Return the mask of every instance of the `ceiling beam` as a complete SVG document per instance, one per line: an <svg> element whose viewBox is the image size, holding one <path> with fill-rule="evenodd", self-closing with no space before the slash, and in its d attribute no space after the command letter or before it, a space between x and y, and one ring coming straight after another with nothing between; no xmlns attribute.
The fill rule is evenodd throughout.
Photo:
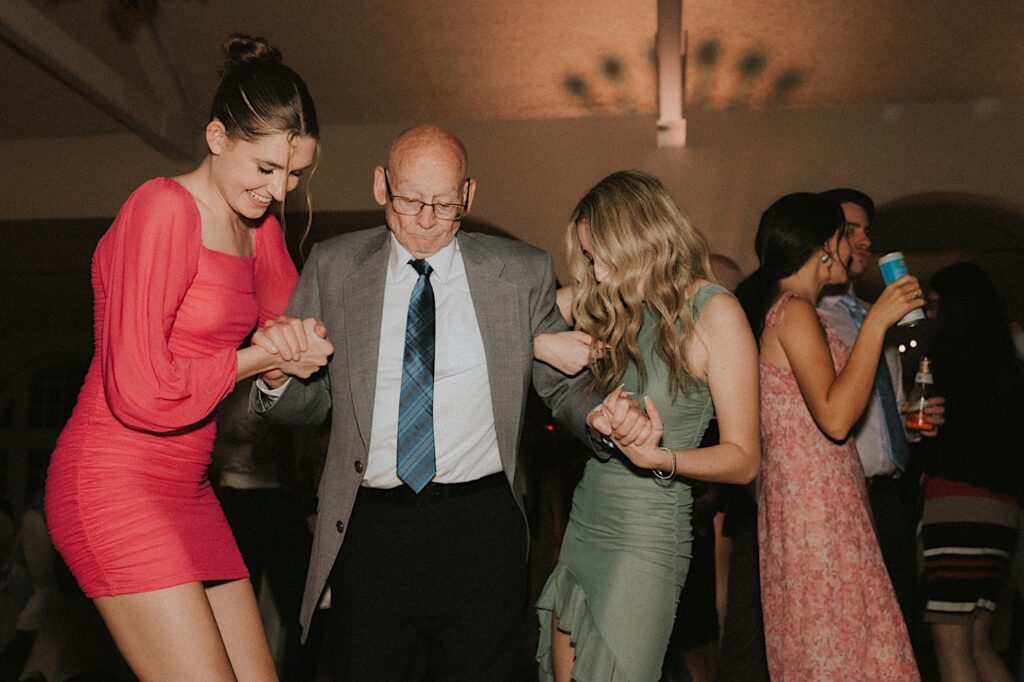
<svg viewBox="0 0 1024 682"><path fill-rule="evenodd" d="M132 35L131 45L137 58L137 63L141 67L156 95L157 100L173 111L186 112L195 110L186 90L174 70L151 21L145 20Z"/></svg>
<svg viewBox="0 0 1024 682"><path fill-rule="evenodd" d="M656 41L658 84L658 101L657 142L659 147L685 147L686 135L686 121L684 117L685 77L684 61L685 47L685 35L683 29L683 0L658 0L657 11L657 37Z"/></svg>
<svg viewBox="0 0 1024 682"><path fill-rule="evenodd" d="M160 102L152 95L136 86L57 25L26 0L1 0L0 5L0 36L28 58L116 119L154 148L175 161L194 161L199 151L195 125L186 114L180 96L168 102ZM156 79L162 95L170 90L165 77ZM154 70L152 58L144 58L143 65L148 74Z"/></svg>

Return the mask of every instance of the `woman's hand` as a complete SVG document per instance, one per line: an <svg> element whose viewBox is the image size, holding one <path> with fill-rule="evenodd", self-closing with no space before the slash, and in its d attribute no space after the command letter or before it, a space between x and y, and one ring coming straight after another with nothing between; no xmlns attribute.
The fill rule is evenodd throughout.
<svg viewBox="0 0 1024 682"><path fill-rule="evenodd" d="M629 398L629 393L618 387L611 392L587 417L587 424L602 435L610 439L614 445L625 453L624 447L640 448L645 445L651 445L656 451L664 430L660 414L654 409L645 413L636 402ZM649 399L645 399L645 406L649 411L654 405Z"/></svg>
<svg viewBox="0 0 1024 682"><path fill-rule="evenodd" d="M277 369L288 375L306 379L325 365L334 351L333 345L326 337L326 329L323 324L313 318L308 318L300 322L305 342L304 347L296 358L292 352L293 359L285 360L282 356L276 365Z"/></svg>
<svg viewBox="0 0 1024 682"><path fill-rule="evenodd" d="M335 349L327 337L327 329L323 323L313 318L301 319L283 316L269 322L253 334L250 346L237 351L238 362L236 380L259 374L263 382L273 390L285 384L290 375L306 379L325 365Z"/></svg>
<svg viewBox="0 0 1024 682"><path fill-rule="evenodd" d="M675 453L669 453L659 447L664 430L662 417L651 399L644 397L646 413L651 429L651 434L640 443L634 442L627 445L613 435L612 439L618 448L635 466L645 469L657 469L668 472L674 469L671 458L675 458Z"/></svg>
<svg viewBox="0 0 1024 682"><path fill-rule="evenodd" d="M925 305L923 293L917 278L906 274L886 287L867 313L864 324L868 325L870 321L883 325L883 329L888 329L910 311Z"/></svg>
<svg viewBox="0 0 1024 682"><path fill-rule="evenodd" d="M574 376L587 367L590 361L592 348L592 338L583 332L577 331L567 331L555 333L542 333L534 337L533 344L534 357L539 360L553 367L564 374ZM602 357L604 349L603 344L598 344L595 357Z"/></svg>
<svg viewBox="0 0 1024 682"><path fill-rule="evenodd" d="M251 340L251 345L259 347L271 355L280 355L283 360L288 361L298 360L308 347L309 329L316 336L322 339L327 337L327 331L324 324L314 318L303 319L283 315L275 319L267 321L264 326L256 331Z"/></svg>

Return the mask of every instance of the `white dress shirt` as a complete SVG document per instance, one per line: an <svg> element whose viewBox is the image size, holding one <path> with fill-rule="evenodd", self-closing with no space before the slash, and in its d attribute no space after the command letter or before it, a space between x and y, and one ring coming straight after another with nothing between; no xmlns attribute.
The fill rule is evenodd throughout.
<svg viewBox="0 0 1024 682"><path fill-rule="evenodd" d="M866 477L895 474L897 469L891 458L889 442L882 405L876 394L873 390L864 413L852 431ZM818 309L841 339L851 348L856 340L858 330L849 312L840 302L841 295L826 295L819 302ZM899 354L894 347L887 345L882 351L893 381L897 404L902 404L906 399L901 379L902 372ZM856 297L851 283L849 292L867 311L871 304Z"/></svg>
<svg viewBox="0 0 1024 682"><path fill-rule="evenodd" d="M502 470L495 429L486 358L462 257L456 239L426 260L434 270L429 279L434 291L435 313L434 424L436 473L434 482L447 483L471 481ZM402 484L396 473L397 432L406 323L410 297L418 276L408 261L414 257L391 235L390 250L379 346L375 398L368 461L362 485L377 488L391 488Z"/></svg>
<svg viewBox="0 0 1024 682"><path fill-rule="evenodd" d="M436 475L432 481L440 483L467 482L502 471L494 419L485 353L458 241L454 241L427 260L433 270L430 277L435 303L434 431ZM390 249L382 315L372 424L368 459L362 485L374 488L393 488L403 484L396 474L397 433L406 322L410 297L419 275L408 262L414 257L389 234ZM256 385L270 400L284 392L284 386L270 390L260 379Z"/></svg>

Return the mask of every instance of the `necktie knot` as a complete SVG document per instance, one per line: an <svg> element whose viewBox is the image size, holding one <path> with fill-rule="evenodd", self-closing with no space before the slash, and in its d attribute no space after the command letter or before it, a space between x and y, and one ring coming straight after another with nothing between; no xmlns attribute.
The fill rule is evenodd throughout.
<svg viewBox="0 0 1024 682"><path fill-rule="evenodd" d="M433 270L429 263L424 259L410 259L408 262L420 276L425 276L429 277Z"/></svg>

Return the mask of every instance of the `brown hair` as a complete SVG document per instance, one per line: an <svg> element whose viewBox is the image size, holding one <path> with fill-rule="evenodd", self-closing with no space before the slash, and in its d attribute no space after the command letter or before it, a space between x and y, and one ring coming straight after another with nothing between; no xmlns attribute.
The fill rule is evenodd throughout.
<svg viewBox="0 0 1024 682"><path fill-rule="evenodd" d="M281 53L262 38L236 33L229 37L224 46L226 60L221 80L211 107L210 120L219 119L230 137L249 140L265 135L285 133L291 136L307 136L319 141L320 133L315 106L304 81L297 73L281 61ZM305 195L308 216L305 230L300 242L300 251L310 231L313 212L312 206L311 179L319 162L319 149L318 145L314 162L307 176ZM280 221L284 224L284 207L282 203Z"/></svg>
<svg viewBox="0 0 1024 682"><path fill-rule="evenodd" d="M319 139L319 129L315 106L305 83L299 75L281 61L281 53L262 39L234 33L223 46L227 59L220 84L214 97L210 117L221 121L230 136L249 140L264 135L282 132Z"/></svg>

